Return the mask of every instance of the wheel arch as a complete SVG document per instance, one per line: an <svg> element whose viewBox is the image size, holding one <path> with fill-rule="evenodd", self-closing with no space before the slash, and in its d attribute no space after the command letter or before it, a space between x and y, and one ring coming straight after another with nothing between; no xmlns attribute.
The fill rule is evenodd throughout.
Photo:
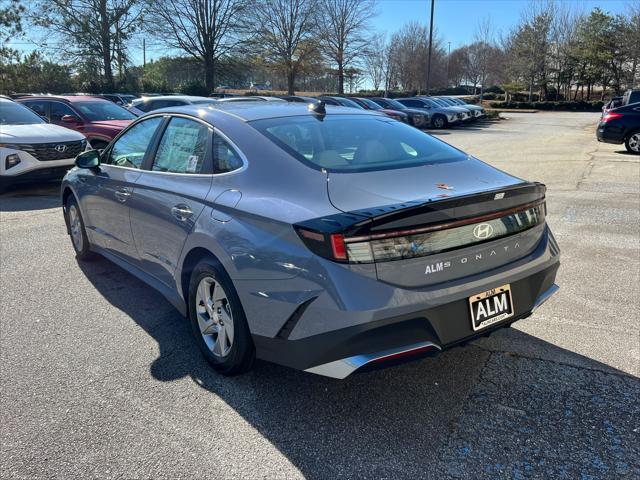
<svg viewBox="0 0 640 480"><path fill-rule="evenodd" d="M179 274L180 284L180 292L182 295L185 302L188 302L189 294L189 288L190 278L193 271L197 264L204 260L210 260L215 263L221 268L224 269L224 268L216 255L208 249L200 246L196 246L191 249L184 257Z"/></svg>

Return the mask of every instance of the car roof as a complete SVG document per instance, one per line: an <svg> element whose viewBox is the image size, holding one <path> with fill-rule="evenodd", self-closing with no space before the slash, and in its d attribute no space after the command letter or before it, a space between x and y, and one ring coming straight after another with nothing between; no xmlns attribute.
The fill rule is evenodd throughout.
<svg viewBox="0 0 640 480"><path fill-rule="evenodd" d="M245 122L264 119L300 116L312 116L316 115L309 110L308 104L288 102L269 102L252 101L248 102L222 102L206 105L187 105L176 107L172 107L155 110L149 114L156 114L160 112L186 114L215 123L216 117L223 115L233 117ZM348 107L326 105L326 111L328 115L340 114L357 115L381 115L372 111L355 109Z"/></svg>
<svg viewBox="0 0 640 480"><path fill-rule="evenodd" d="M97 96L83 95L39 95L37 96L20 97L18 100L59 100L66 101L71 103L80 102L90 101L111 102L103 98Z"/></svg>
<svg viewBox="0 0 640 480"><path fill-rule="evenodd" d="M162 96L157 96L143 97L135 100L136 104L142 103L147 101L166 100L173 100L196 101L202 101L204 100L212 102L218 101L214 98L208 97L195 96L183 95L166 95Z"/></svg>

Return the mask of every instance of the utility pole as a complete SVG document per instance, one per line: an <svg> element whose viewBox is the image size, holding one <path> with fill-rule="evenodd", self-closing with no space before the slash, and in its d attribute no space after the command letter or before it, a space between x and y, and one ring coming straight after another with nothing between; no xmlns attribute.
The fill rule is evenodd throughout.
<svg viewBox="0 0 640 480"><path fill-rule="evenodd" d="M450 66L451 42L449 40L448 44L448 48L447 67L447 71L446 82L448 88L450 84L449 80Z"/></svg>
<svg viewBox="0 0 640 480"><path fill-rule="evenodd" d="M429 40L428 55L427 78L426 92L428 96L430 93L430 83L431 67L432 51L433 29L434 6L435 0L431 0L431 12L430 21Z"/></svg>
<svg viewBox="0 0 640 480"><path fill-rule="evenodd" d="M144 37L143 39L143 72L144 72L146 65L146 41Z"/></svg>

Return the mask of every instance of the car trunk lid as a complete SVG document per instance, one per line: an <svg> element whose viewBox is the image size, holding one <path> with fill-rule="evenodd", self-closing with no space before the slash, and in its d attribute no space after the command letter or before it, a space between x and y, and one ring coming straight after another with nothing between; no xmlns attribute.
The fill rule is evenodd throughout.
<svg viewBox="0 0 640 480"><path fill-rule="evenodd" d="M495 268L523 257L535 248L544 232L545 198L545 185L525 182L474 159L415 168L349 174L328 174L328 193L333 205L344 212L341 222L348 259L352 263L375 263L377 279L402 287L415 288L452 280Z"/></svg>

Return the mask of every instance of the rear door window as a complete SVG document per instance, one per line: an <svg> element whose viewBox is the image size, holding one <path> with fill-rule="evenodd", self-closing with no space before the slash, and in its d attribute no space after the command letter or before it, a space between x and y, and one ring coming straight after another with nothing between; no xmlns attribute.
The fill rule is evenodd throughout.
<svg viewBox="0 0 640 480"><path fill-rule="evenodd" d="M202 173L209 139L209 127L199 122L181 117L173 117L164 132L156 153L152 167L152 171L189 174L195 174Z"/></svg>
<svg viewBox="0 0 640 480"><path fill-rule="evenodd" d="M214 169L214 173L226 173L241 168L243 164L242 160L236 150L220 135L216 133L213 140Z"/></svg>

